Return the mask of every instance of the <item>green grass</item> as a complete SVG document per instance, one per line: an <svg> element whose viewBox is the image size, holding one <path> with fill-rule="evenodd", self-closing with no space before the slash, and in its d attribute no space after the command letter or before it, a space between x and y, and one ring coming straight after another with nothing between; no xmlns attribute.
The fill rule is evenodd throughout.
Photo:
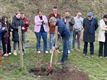
<svg viewBox="0 0 107 80"><path fill-rule="evenodd" d="M37 57L38 57L35 52L35 51L34 47L32 50L32 48L28 48L26 51L25 55L24 56L24 67L23 71L20 67L20 59L19 55L17 56L12 56L14 55L9 56L8 60L8 64L6 64L6 61L4 57L3 60L2 66L0 66L0 80L48 80L50 79L46 77L40 78L31 74L27 71L30 71L28 70L34 67L37 61ZM95 43L95 55L92 59L89 55L87 57L83 57L82 54L83 43L81 41L81 52L79 53L75 50L72 51L70 55L69 53L69 61L80 70L88 74L90 78L90 80L107 80L107 59L105 58L100 58L96 55L98 55L98 42ZM43 55L39 56L43 61L43 63L49 63L49 60L50 56L48 53L47 55ZM31 46L35 46L35 36L33 35L34 36L29 36Z"/></svg>

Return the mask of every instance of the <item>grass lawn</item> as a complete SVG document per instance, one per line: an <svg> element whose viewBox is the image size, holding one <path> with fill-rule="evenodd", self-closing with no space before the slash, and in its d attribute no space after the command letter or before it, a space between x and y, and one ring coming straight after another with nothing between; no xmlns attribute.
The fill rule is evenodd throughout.
<svg viewBox="0 0 107 80"><path fill-rule="evenodd" d="M7 65L6 62L5 58L3 58L2 66L0 66L0 80L50 80L46 77L42 78L44 79L34 76L28 72L29 69L34 67L37 60L37 55L36 57L35 49L33 48L28 48L26 51L25 55L24 56L24 68L22 71L20 68L20 60L19 55L17 56L12 56L14 55L9 56L8 63ZM69 61L80 70L82 70L82 71L87 73L89 75L90 79L91 80L107 80L107 59L105 58L100 58L96 55L98 55L98 42L95 43L95 55L92 59L89 55L87 57L83 57L82 54L82 47L83 45L81 41L82 46L81 44L81 51L79 54L78 51L74 50L70 53L72 54L69 54ZM34 34L32 37L31 34L29 34L30 44L33 46L35 46L35 38ZM46 55L44 55L42 56L44 60L44 62L49 62L49 57L50 55L48 54Z"/></svg>

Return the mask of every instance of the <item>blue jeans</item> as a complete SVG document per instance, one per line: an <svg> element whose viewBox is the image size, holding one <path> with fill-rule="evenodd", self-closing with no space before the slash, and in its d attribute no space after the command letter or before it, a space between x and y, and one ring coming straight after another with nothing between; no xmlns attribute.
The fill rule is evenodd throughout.
<svg viewBox="0 0 107 80"><path fill-rule="evenodd" d="M37 40L36 47L37 51L40 50L40 46L41 36L43 39L43 46L44 44L43 48L44 52L47 51L47 32L35 32L35 33Z"/></svg>
<svg viewBox="0 0 107 80"><path fill-rule="evenodd" d="M67 35L63 36L62 35L63 45L63 52L61 60L61 63L64 63L65 59L66 61L68 57L68 42L70 37L70 33L68 31Z"/></svg>
<svg viewBox="0 0 107 80"><path fill-rule="evenodd" d="M2 50L2 40L0 40L0 50Z"/></svg>
<svg viewBox="0 0 107 80"><path fill-rule="evenodd" d="M54 33L50 33L50 51L54 45Z"/></svg>
<svg viewBox="0 0 107 80"><path fill-rule="evenodd" d="M65 59L66 61L68 57L68 39L63 39L63 52L61 60L61 63L64 63Z"/></svg>
<svg viewBox="0 0 107 80"><path fill-rule="evenodd" d="M73 37L73 32L70 32L70 37L68 41L68 50L71 50L72 43Z"/></svg>

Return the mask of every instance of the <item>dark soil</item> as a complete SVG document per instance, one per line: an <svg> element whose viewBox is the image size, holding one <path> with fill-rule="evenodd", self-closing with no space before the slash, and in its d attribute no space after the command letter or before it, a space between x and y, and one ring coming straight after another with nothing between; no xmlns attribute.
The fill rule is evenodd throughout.
<svg viewBox="0 0 107 80"><path fill-rule="evenodd" d="M67 67L63 66L61 68L57 69L55 69L47 70L47 68L43 68L39 69L40 68L36 69L38 68L34 69L32 69L28 72L32 73L37 76L47 76L52 80L89 80L89 78L87 74L83 72L78 70L75 68L71 66L70 67L66 66Z"/></svg>
<svg viewBox="0 0 107 80"><path fill-rule="evenodd" d="M84 73L75 69L65 68L63 69L62 69L55 71L51 76L50 74L51 80L89 80L88 76Z"/></svg>
<svg viewBox="0 0 107 80"><path fill-rule="evenodd" d="M32 73L37 76L48 76L48 75L53 73L53 69L50 68L50 69L43 67L39 68L36 68L32 69L31 68L29 72Z"/></svg>

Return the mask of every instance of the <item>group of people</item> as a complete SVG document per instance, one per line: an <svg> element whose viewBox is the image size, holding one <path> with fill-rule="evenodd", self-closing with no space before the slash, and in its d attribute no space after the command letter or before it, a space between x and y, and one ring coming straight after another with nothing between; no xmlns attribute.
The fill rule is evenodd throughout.
<svg viewBox="0 0 107 80"><path fill-rule="evenodd" d="M17 12L19 13L15 13L17 14L13 17L12 22L9 22L8 17L7 16L3 16L0 20L0 54L3 52L2 57L3 56L6 56L11 55L11 47L10 34L12 31L12 35L13 47L13 54L16 55L17 55L17 50L16 52L17 48L18 46L19 48L19 32L18 34L19 27L21 27L22 39L23 43L22 41L22 48L23 46L22 50L23 49L22 51L24 51L24 45L25 39L25 35L29 26L29 22L27 18L26 18L24 13ZM2 52L2 48L3 50Z"/></svg>
<svg viewBox="0 0 107 80"><path fill-rule="evenodd" d="M41 52L40 42L42 36L43 40L43 51L44 53L48 53L47 44L47 34L49 31L49 43L50 53L54 52L53 51L53 47L55 46L57 51L58 49L58 43L61 43L60 40L61 37L63 44L63 49L62 54L61 63L65 63L64 62L68 57L68 53L71 53L73 48L74 50L75 48L75 42L77 42L77 49L80 53L81 46L80 48L80 40L82 29L83 31L83 40L84 44L83 49L83 55L86 56L88 51L88 44L90 44L90 54L93 58L94 52L94 48L95 36L95 32L99 26L98 38L99 44L99 56L102 57L107 57L107 30L107 15L106 13L100 21L97 20L97 19L91 11L87 13L86 18L82 18L82 13L80 12L77 13L75 17L71 16L70 11L68 10L64 12L64 17L61 17L61 16L58 11L57 7L53 7L52 12L46 18L46 15L44 15L42 10L38 9L37 12L37 14L34 19L35 24L34 28L35 36L36 34L37 43L36 45L37 53L41 53ZM56 36L58 38L56 44L55 40ZM58 36L55 35L56 31Z"/></svg>
<svg viewBox="0 0 107 80"><path fill-rule="evenodd" d="M88 42L90 45L90 55L93 56L94 54L94 48L95 36L95 32L99 26L98 38L99 44L99 54L100 58L102 56L107 57L107 14L104 15L102 19L98 22L93 13L94 12L88 12L86 16L86 18L82 18L82 13L80 12L77 13L75 17L71 16L70 11L68 10L64 12L64 17L61 17L56 6L54 8L53 6L52 12L46 18L46 15L44 15L42 10L38 9L35 17L34 18L34 31L36 38L36 45L37 53L41 53L41 36L43 40L43 52L46 53L53 53L53 48L55 48L59 53L58 48L58 43L62 43L59 41L62 39L63 46L62 57L60 62L63 63L68 57L68 53L71 53L74 48L75 50L75 42L77 42L77 49L80 53L81 46L80 48L80 40L82 29L83 31L83 40L84 44L83 49L83 55L86 56L88 51ZM4 56L8 56L11 52L10 34L10 32L12 32L13 48L14 52L13 53L15 55L17 55L17 51L16 50L17 46L19 46L19 29L21 26L22 38L22 51L24 51L24 47L25 35L27 31L29 26L29 22L24 13L17 12L12 21L11 24L6 16L1 17L3 18L1 19L0 20L0 53L2 48L3 48L3 54ZM50 49L48 51L48 32L49 34L49 47ZM49 51L51 52L48 52Z"/></svg>

